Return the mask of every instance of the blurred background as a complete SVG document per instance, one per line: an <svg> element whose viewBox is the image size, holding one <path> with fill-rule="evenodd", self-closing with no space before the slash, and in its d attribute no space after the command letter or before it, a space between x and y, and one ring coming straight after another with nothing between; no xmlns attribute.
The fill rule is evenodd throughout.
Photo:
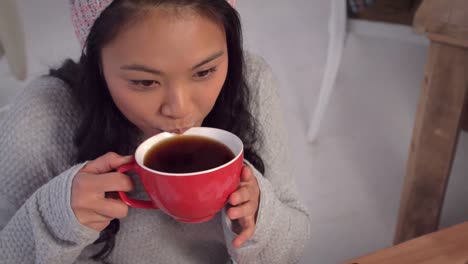
<svg viewBox="0 0 468 264"><path fill-rule="evenodd" d="M296 178L301 196L312 214L312 235L301 264L318 263L322 264L337 263L366 254L391 245L395 229L401 191L428 46L424 38L413 33L405 18L395 23L349 19L347 36L335 85L316 142L309 143L306 136L312 114L316 104L324 72L329 42L328 25L331 13L331 0L247 0L237 1L244 28L244 38L246 49L263 56L272 67L278 80L280 93L290 137L290 152L293 162L291 174ZM72 29L66 0L17 0L20 19L24 26L28 73L26 81L17 81L8 68L5 57L0 58L0 109L8 104L12 99L30 80L47 73L48 68L56 66L67 57L78 58L79 46ZM462 222L468 218L468 187L466 173L468 169L468 138L462 133L447 192L441 222L442 227Z"/></svg>

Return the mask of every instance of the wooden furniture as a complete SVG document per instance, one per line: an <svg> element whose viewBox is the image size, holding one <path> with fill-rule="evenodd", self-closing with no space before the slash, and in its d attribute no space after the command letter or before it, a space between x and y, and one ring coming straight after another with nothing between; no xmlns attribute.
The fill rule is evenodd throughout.
<svg viewBox="0 0 468 264"><path fill-rule="evenodd" d="M376 0L374 3L357 14L351 16L351 18L362 19L373 21L381 22L394 23L408 25L413 25L413 20L414 14L422 0Z"/></svg>
<svg viewBox="0 0 468 264"><path fill-rule="evenodd" d="M374 253L369 255L345 262L347 264L468 264L468 222L424 236L418 238Z"/></svg>
<svg viewBox="0 0 468 264"><path fill-rule="evenodd" d="M414 127L407 165L407 170L402 193L397 227L394 242L397 244L405 241L437 230L447 184L451 170L452 164L463 117L468 85L468 0L424 0L416 13L414 24L416 32L426 35L430 41L430 45ZM437 262L441 263L456 263L454 262ZM468 237L467 230L464 235Z"/></svg>

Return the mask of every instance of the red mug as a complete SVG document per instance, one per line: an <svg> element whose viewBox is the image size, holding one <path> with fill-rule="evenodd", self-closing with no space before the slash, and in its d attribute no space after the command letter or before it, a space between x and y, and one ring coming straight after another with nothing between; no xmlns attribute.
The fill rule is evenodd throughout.
<svg viewBox="0 0 468 264"><path fill-rule="evenodd" d="M136 149L134 162L121 166L117 171L121 173L132 171L138 175L144 188L150 199L149 201L138 200L128 197L125 192L119 192L120 198L128 205L136 208L153 209L160 209L178 221L189 223L196 223L208 221L214 217L226 204L230 195L238 188L243 164L243 157L244 153L242 141L235 135L225 130L205 127L197 127L187 130L183 135L194 135L206 137L215 140L224 144L233 152L235 157L230 161L218 167L204 171L187 173L169 173L153 170L144 165L144 160L146 153L163 140L179 135L166 132L161 133L146 140Z"/></svg>

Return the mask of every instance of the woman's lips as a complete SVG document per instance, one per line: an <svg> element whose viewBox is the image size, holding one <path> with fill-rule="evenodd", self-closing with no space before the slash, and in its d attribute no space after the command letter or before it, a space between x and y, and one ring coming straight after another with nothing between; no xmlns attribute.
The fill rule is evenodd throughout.
<svg viewBox="0 0 468 264"><path fill-rule="evenodd" d="M190 128L177 128L179 129L174 129L167 132L178 134L182 134Z"/></svg>

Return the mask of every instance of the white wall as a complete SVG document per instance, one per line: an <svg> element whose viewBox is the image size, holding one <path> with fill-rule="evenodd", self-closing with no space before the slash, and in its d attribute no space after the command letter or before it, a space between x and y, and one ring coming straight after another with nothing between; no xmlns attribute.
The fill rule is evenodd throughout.
<svg viewBox="0 0 468 264"><path fill-rule="evenodd" d="M69 17L69 12L67 6L67 0L42 0L38 1L32 0L16 0L25 32L28 66L28 78L25 82L20 82L13 78L8 68L4 56L0 61L0 107L9 102L16 92L32 79L46 73L49 67L59 65L62 60L67 57L71 57L76 58L79 53L79 46L73 31Z"/></svg>

